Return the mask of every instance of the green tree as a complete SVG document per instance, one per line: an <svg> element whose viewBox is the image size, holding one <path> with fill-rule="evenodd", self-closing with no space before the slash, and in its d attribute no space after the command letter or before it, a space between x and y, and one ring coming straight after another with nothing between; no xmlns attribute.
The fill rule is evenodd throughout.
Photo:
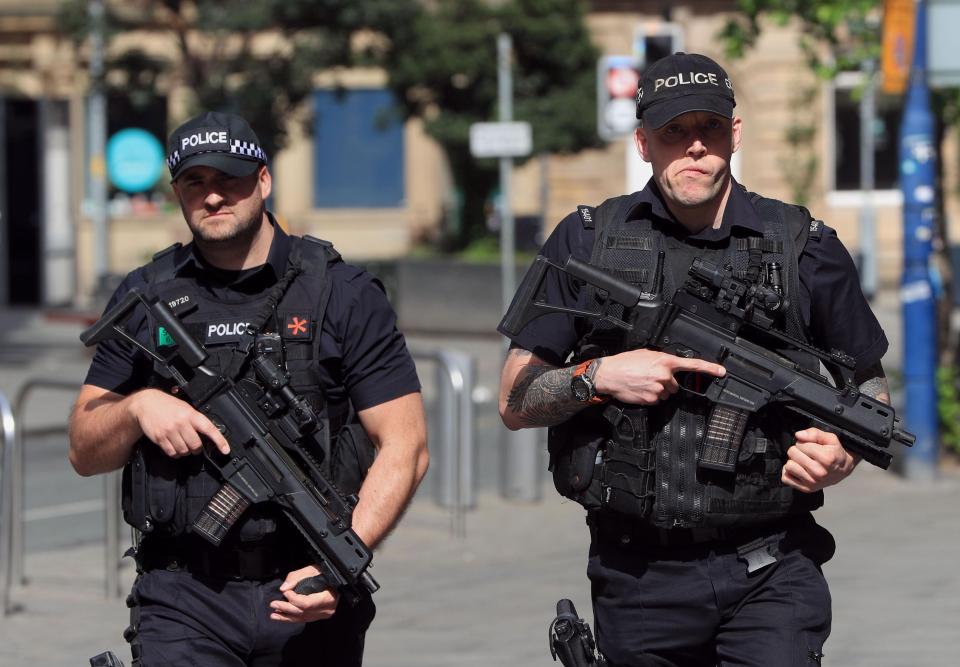
<svg viewBox="0 0 960 667"><path fill-rule="evenodd" d="M472 123L497 120L497 35L502 32L512 36L514 51L514 118L532 123L534 152L572 153L597 144L595 103L597 50L591 42L583 19L588 6L580 0L508 0L498 3L479 0L435 0L413 21L392 31L392 57L385 60L390 84L407 117L422 117L426 132L443 146L461 200L462 222L445 240L450 247L460 247L484 235L485 207L497 181L496 160L476 160L469 153L469 128Z"/></svg>

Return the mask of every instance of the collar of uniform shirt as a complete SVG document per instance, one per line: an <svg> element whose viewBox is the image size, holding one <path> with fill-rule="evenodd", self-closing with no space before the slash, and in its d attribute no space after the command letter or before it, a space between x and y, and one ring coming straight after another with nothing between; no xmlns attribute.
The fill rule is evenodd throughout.
<svg viewBox="0 0 960 667"><path fill-rule="evenodd" d="M267 262L259 267L241 271L226 271L211 266L197 251L195 244L191 243L186 246L188 252L184 252L175 267L176 275L181 276L192 274L201 276L212 271L222 277L233 275L235 279L226 281L232 286L236 286L262 274L266 271L271 271L271 282L274 282L284 275L291 248L291 239L278 224L272 213L267 212L269 221L274 230L274 235L268 255Z"/></svg>
<svg viewBox="0 0 960 667"><path fill-rule="evenodd" d="M708 227L695 234L689 235L686 239L710 242L722 241L728 238L732 227L741 227L758 235L763 235L763 223L753 206L745 189L731 177L732 185L731 192L725 207L721 226L717 229ZM650 179L642 190L632 195L633 200L627 214L627 220L658 218L674 225L679 224L664 203L662 195L654 180ZM638 209L647 208L646 212Z"/></svg>

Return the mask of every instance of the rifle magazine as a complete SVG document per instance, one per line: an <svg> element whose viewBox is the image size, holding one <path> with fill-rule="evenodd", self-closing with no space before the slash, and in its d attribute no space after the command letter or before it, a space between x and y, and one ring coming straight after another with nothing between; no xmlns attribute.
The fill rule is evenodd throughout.
<svg viewBox="0 0 960 667"><path fill-rule="evenodd" d="M698 463L698 467L727 472L733 472L736 466L749 413L747 411L716 404L711 413L700 452Z"/></svg>
<svg viewBox="0 0 960 667"><path fill-rule="evenodd" d="M217 547L223 540L229 530L251 503L228 484L224 484L203 509L193 523L193 530Z"/></svg>

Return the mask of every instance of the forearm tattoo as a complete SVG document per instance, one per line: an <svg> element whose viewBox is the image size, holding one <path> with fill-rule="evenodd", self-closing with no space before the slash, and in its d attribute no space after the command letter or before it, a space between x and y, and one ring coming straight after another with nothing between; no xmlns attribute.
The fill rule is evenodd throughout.
<svg viewBox="0 0 960 667"><path fill-rule="evenodd" d="M570 383L575 367L558 367L537 363L530 363L521 370L507 398L507 408L513 412L528 426L551 426L565 421L571 416L583 408L584 404L574 398L570 388ZM510 354L521 354L515 350Z"/></svg>
<svg viewBox="0 0 960 667"><path fill-rule="evenodd" d="M864 369L856 373L855 380L861 393L886 404L890 404L889 388L887 380L881 364L878 362L873 365Z"/></svg>

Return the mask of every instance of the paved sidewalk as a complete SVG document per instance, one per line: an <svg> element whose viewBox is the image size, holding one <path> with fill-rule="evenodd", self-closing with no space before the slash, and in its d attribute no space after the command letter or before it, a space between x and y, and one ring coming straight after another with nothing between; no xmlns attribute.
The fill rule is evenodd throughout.
<svg viewBox="0 0 960 667"><path fill-rule="evenodd" d="M477 509L468 514L466 540L450 537L450 516L426 499L415 501L400 527L376 555L374 572L383 587L376 595L379 614L368 637L366 665L370 667L486 667L506 665L551 665L545 637L557 598L569 596L589 619L588 587L584 573L587 539L579 507L561 500L545 488L545 502L531 505L507 502L492 494L481 494ZM938 667L955 663L960 641L955 622L960 616L960 577L956 577L956 557L960 543L960 472L951 468L934 484L913 484L865 465L850 480L828 492L827 508L817 513L821 522L833 531L839 544L837 555L825 568L834 596L834 632L826 646L826 665L850 667ZM76 667L101 650L113 649L129 663L129 653L120 635L127 621L122 600L104 598L101 546L86 546L28 554L29 586L15 588L13 598L24 610L0 621L0 667ZM123 577L129 583L132 574L128 566Z"/></svg>

